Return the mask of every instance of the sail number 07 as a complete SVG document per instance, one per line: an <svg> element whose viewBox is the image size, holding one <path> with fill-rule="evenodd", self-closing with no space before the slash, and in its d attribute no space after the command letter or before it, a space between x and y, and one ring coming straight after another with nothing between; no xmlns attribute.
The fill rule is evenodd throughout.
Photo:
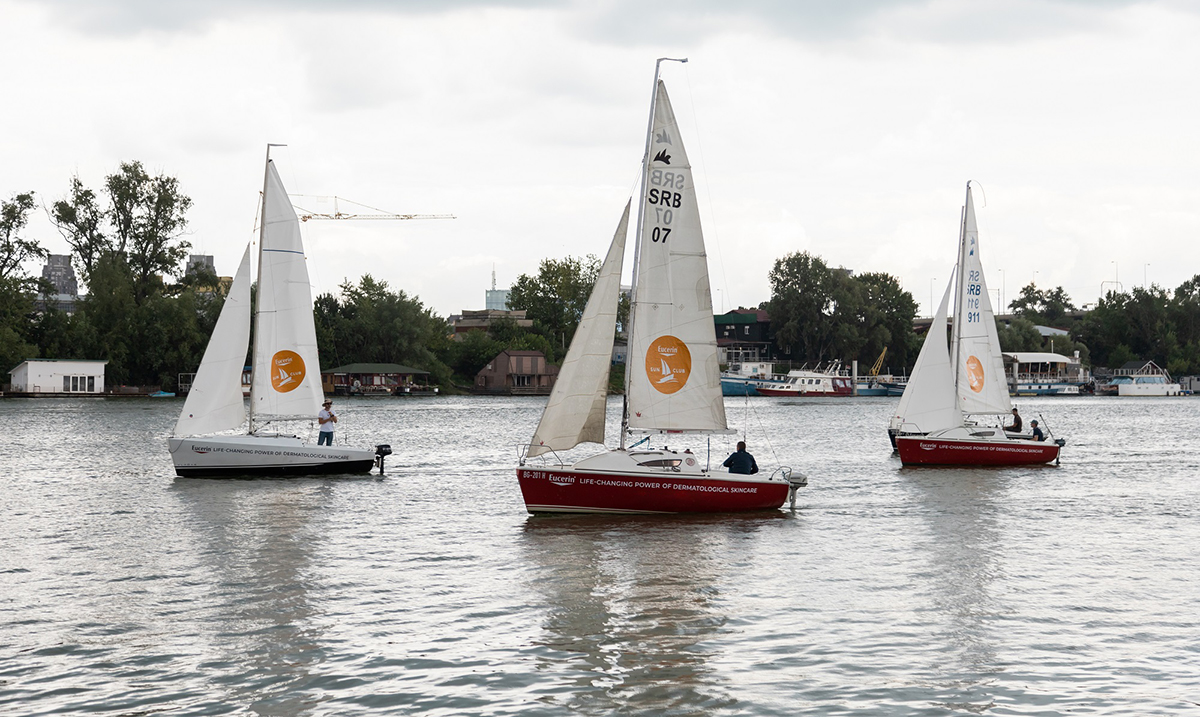
<svg viewBox="0 0 1200 717"><path fill-rule="evenodd" d="M683 189L684 177L683 173L667 172L660 170L655 170L650 173L650 184L657 186L652 186L647 193L647 203L653 207L655 212L655 224L670 225L673 219L673 210L681 207L683 197L681 192L657 188L668 187L672 189ZM651 242L666 242L671 230L670 226L654 226L651 231Z"/></svg>

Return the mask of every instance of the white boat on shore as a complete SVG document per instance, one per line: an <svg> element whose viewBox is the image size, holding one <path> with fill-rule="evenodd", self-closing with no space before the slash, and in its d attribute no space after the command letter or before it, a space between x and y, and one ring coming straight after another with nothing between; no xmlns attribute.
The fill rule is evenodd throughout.
<svg viewBox="0 0 1200 717"><path fill-rule="evenodd" d="M1176 396L1183 394L1181 384L1173 381L1168 372L1152 361L1138 361L1125 364L1108 383L1096 390L1104 395L1153 397Z"/></svg>
<svg viewBox="0 0 1200 717"><path fill-rule="evenodd" d="M805 368L789 371L782 382L772 385L759 385L758 392L762 395L780 397L840 397L854 395L854 378L840 369L841 364L835 361L825 368L809 369Z"/></svg>
<svg viewBox="0 0 1200 717"><path fill-rule="evenodd" d="M1005 352L1003 355L1011 396L1079 396L1083 386L1090 384L1092 380L1089 371L1082 366L1078 353L1073 357L1047 352Z"/></svg>

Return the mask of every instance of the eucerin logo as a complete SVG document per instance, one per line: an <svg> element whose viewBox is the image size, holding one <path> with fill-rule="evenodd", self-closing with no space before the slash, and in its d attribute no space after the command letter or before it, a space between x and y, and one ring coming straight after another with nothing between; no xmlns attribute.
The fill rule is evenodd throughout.
<svg viewBox="0 0 1200 717"><path fill-rule="evenodd" d="M928 451L936 450L938 446L934 443L927 443L921 442L923 443L919 443L920 449Z"/></svg>
<svg viewBox="0 0 1200 717"><path fill-rule="evenodd" d="M549 481L557 485L564 486L574 485L575 481L575 477L566 475L550 475Z"/></svg>
<svg viewBox="0 0 1200 717"><path fill-rule="evenodd" d="M645 371L652 387L663 394L671 394L679 390L686 384L692 367L690 353L685 343L673 336L665 335L654 340L647 351L645 361Z"/></svg>

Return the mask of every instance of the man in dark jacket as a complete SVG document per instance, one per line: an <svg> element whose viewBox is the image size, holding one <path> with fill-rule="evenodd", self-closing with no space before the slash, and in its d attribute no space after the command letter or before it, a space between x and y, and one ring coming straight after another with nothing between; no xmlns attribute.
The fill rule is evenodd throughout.
<svg viewBox="0 0 1200 717"><path fill-rule="evenodd" d="M724 466L729 468L729 473L742 474L756 474L759 470L754 457L745 450L746 446L745 442L739 441L737 445L737 451L729 456L723 464Z"/></svg>

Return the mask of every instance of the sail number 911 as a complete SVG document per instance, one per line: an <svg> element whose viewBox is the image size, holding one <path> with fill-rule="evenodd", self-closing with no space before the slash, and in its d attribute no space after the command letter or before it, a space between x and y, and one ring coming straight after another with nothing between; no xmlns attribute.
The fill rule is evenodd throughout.
<svg viewBox="0 0 1200 717"><path fill-rule="evenodd" d="M967 323L973 323L981 321L980 310L980 297L982 293L982 286L980 280L980 271L972 270L968 272L966 291L967 297L965 303L965 308L970 309L966 313L966 319Z"/></svg>
<svg viewBox="0 0 1200 717"><path fill-rule="evenodd" d="M683 197L681 191L684 187L685 175L677 172L666 172L657 169L650 172L649 180L650 188L647 194L647 203L654 209L655 217L655 225L652 229L650 238L654 242L666 242L671 230L670 224L673 220L673 210L681 207Z"/></svg>

